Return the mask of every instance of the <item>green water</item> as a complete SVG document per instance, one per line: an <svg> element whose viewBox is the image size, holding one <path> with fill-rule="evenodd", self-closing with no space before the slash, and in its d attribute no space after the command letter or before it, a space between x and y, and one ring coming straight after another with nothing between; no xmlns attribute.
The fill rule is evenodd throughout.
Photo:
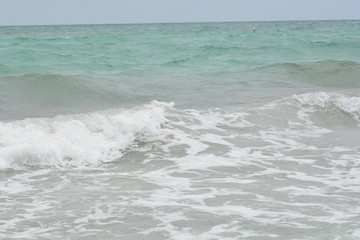
<svg viewBox="0 0 360 240"><path fill-rule="evenodd" d="M1 27L1 48L2 52L1 69L1 74L52 73L91 74L119 74L127 76L147 76L167 73L175 70L176 75L185 76L193 71L203 71L207 73L230 71L278 63L305 62L327 60L346 60L359 61L359 55L356 50L359 46L359 21L321 21L317 22L265 22L243 23L179 24L116 25L52 26L28 27ZM256 35L252 31L252 26L257 28Z"/></svg>
<svg viewBox="0 0 360 240"><path fill-rule="evenodd" d="M22 118L28 116L44 116L137 105L153 100L174 101L180 107L221 107L238 103L252 101L266 93L268 87L274 87L275 97L284 95L278 89L293 87L301 88L309 85L351 87L358 86L360 37L359 21L311 21L303 22L210 23L180 24L112 25L48 26L24 27L0 27L0 75L3 93L2 102L9 118ZM234 97L245 94L246 98L233 102ZM289 89L293 94L299 90ZM251 32L253 27L257 29L256 33ZM269 95L265 99L275 99ZM249 90L255 99L248 95ZM21 109L13 110L16 106Z"/></svg>

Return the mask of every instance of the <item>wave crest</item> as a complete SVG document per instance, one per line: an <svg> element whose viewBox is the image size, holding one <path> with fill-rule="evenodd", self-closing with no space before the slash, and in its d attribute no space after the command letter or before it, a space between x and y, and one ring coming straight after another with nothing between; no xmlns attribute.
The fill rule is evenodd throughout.
<svg viewBox="0 0 360 240"><path fill-rule="evenodd" d="M318 92L316 93L310 93L298 95L293 96L293 99L300 103L301 105L306 106L310 106L322 109L323 111L328 112L334 113L339 112L350 115L354 119L357 121L360 121L360 96L347 96L342 94L336 93L332 93Z"/></svg>
<svg viewBox="0 0 360 240"><path fill-rule="evenodd" d="M111 110L84 114L59 116L52 118L37 118L27 119L10 123L0 123L0 168L8 168L30 166L40 167L53 166L68 167L77 166L96 165L105 162L109 162L121 157L126 149L133 145L136 140L145 140L149 136L159 134L161 127L167 120L165 116L165 110L173 105L154 101L149 104L137 108L126 110Z"/></svg>

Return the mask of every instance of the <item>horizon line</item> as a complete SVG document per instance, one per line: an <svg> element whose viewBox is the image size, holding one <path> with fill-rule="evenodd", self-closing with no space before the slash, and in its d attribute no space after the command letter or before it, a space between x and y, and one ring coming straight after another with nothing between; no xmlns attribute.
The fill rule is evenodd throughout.
<svg viewBox="0 0 360 240"><path fill-rule="evenodd" d="M248 23L269 22L309 22L314 21L312 22L329 21L360 21L360 19L305 19L307 20L301 19L297 19L299 20L253 20L251 21L247 20L241 21L243 20L237 21L195 21L173 22L144 22L114 23L80 23L58 24L36 24L20 25L16 24L12 25L0 25L0 27L31 27L52 26L73 26L94 25L136 25L157 24L194 24L215 23Z"/></svg>

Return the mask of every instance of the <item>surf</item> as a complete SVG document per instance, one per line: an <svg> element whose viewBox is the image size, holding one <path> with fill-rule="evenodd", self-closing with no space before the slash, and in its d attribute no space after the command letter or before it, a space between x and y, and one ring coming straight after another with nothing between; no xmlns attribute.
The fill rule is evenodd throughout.
<svg viewBox="0 0 360 240"><path fill-rule="evenodd" d="M68 167L92 165L96 165L115 160L121 157L127 149L136 144L136 141L145 141L150 136L159 134L161 127L167 120L164 114L166 109L173 105L154 101L143 106L131 109L110 110L72 115L61 115L51 118L32 118L11 122L0 122L0 168L4 169L9 168L20 168L28 166L33 167Z"/></svg>

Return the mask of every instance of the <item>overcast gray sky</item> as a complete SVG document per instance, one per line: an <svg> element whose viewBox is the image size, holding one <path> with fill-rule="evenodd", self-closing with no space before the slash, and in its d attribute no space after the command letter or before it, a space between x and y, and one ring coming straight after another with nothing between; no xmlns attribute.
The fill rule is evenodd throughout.
<svg viewBox="0 0 360 240"><path fill-rule="evenodd" d="M92 24L115 23L142 23L175 22L202 22L245 21L302 20L354 19L360 19L360 0L0 0L0 25L41 25L64 24Z"/></svg>

